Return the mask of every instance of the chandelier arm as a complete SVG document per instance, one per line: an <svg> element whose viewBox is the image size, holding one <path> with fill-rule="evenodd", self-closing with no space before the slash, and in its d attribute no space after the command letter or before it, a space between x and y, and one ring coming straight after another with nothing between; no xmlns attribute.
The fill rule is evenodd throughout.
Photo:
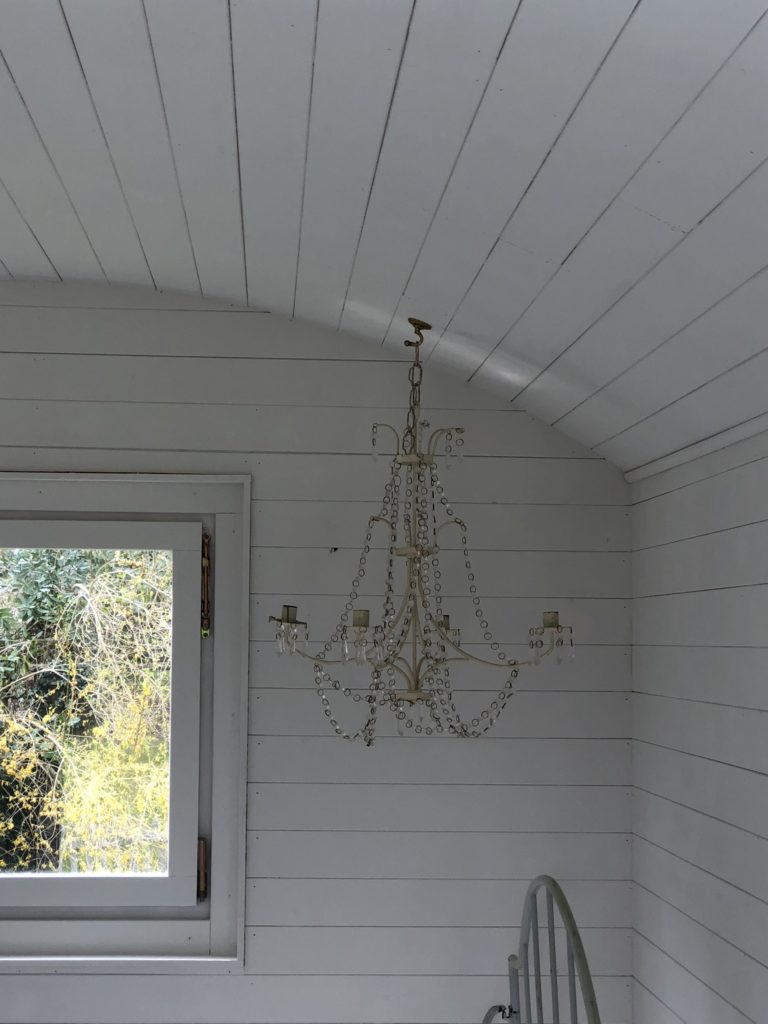
<svg viewBox="0 0 768 1024"><path fill-rule="evenodd" d="M394 434L395 438L396 446L394 455L397 455L400 450L401 440L400 435L396 428L390 424L377 422L373 424L377 429L380 428L388 429Z"/></svg>
<svg viewBox="0 0 768 1024"><path fill-rule="evenodd" d="M437 534L445 527L454 526L460 529L467 530L466 524L463 520L456 518L452 518L446 520L437 527Z"/></svg>
<svg viewBox="0 0 768 1024"><path fill-rule="evenodd" d="M486 660L471 654L458 647L448 638L444 637L445 641L458 652L458 656L445 658L441 660L446 662L473 661L494 668L509 670L527 667L535 667L535 663L531 660L518 661L512 660L507 660L503 662ZM541 660L552 653L556 648L555 640L552 636L548 648L541 651L539 656Z"/></svg>
<svg viewBox="0 0 768 1024"><path fill-rule="evenodd" d="M345 664L347 663L340 659L325 659L321 658L317 655L313 655L307 652L302 651L297 648L292 653L312 662L320 666L333 665L339 665Z"/></svg>
<svg viewBox="0 0 768 1024"><path fill-rule="evenodd" d="M433 619L434 627L442 639L454 650L458 653L458 657L443 659L447 661L469 660L492 667L504 669L517 668L528 666L533 666L533 662L529 660L524 661L508 660L501 662L484 659L474 655L461 648L445 633L437 622ZM548 648L540 653L540 659L552 653L556 646L554 634L551 634Z"/></svg>
<svg viewBox="0 0 768 1024"><path fill-rule="evenodd" d="M437 452L437 443L441 437L451 432L463 434L464 427L449 427L439 428L432 432L429 439L427 447L427 454L429 458L433 458Z"/></svg>
<svg viewBox="0 0 768 1024"><path fill-rule="evenodd" d="M414 689L414 681L411 676L411 672L409 664L405 659L398 656L394 661L386 663L390 666L403 677L408 685L409 691ZM406 668L403 668L399 662Z"/></svg>
<svg viewBox="0 0 768 1024"><path fill-rule="evenodd" d="M528 664L527 662L519 662L512 660L506 660L503 662L484 659L474 655L461 648L446 635L436 623L435 627L440 636L451 648L457 652L457 657L442 659L446 661L473 661L490 667L502 669L508 671L513 668L517 668L521 665Z"/></svg>
<svg viewBox="0 0 768 1024"><path fill-rule="evenodd" d="M411 590L409 586L402 599L397 613L390 625L390 629L394 629L400 622L403 618L411 596Z"/></svg>
<svg viewBox="0 0 768 1024"><path fill-rule="evenodd" d="M433 625L440 636L453 650L457 651L460 657L450 660L469 660L495 668L519 668L525 666L534 666L531 660L521 662L506 659L502 662L496 662L480 658L459 647L442 629L436 619L432 618ZM549 647L538 655L540 659L552 653L556 646L554 633L550 637ZM420 577L417 583L417 588L422 601L426 601Z"/></svg>
<svg viewBox="0 0 768 1024"><path fill-rule="evenodd" d="M430 655L425 654L419 658L418 665L418 674L419 690L421 687L421 681L422 668L425 662L433 661L436 664L441 664L449 660L460 660L458 659L450 659L444 658L440 659L430 658Z"/></svg>
<svg viewBox="0 0 768 1024"><path fill-rule="evenodd" d="M555 636L554 632L550 637L549 645L546 649L542 649L539 653L539 660L540 660L555 652L556 646ZM537 667L535 661L529 659L517 663L517 667Z"/></svg>
<svg viewBox="0 0 768 1024"><path fill-rule="evenodd" d="M390 527L390 530L393 529L395 524L384 516L382 515L373 515L369 517L369 523L378 522L382 522L386 524Z"/></svg>

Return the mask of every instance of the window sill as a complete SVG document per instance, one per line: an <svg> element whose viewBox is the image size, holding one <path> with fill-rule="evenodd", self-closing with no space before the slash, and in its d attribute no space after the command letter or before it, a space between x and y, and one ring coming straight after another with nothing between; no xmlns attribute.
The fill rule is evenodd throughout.
<svg viewBox="0 0 768 1024"><path fill-rule="evenodd" d="M71 956L67 957L16 957L0 958L0 975L61 975L65 974L114 975L244 975L244 962L235 958L208 956L193 957L173 956L162 957L122 956L91 957L87 956Z"/></svg>

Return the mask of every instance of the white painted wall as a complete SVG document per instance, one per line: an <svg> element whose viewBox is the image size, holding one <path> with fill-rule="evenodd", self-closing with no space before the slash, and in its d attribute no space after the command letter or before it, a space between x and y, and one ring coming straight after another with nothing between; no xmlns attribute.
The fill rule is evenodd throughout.
<svg viewBox="0 0 768 1024"><path fill-rule="evenodd" d="M356 563L354 550L384 484L386 467L369 456L370 422L403 417L407 369L396 352L267 315L201 308L203 303L75 289L14 288L0 295L0 468L7 470L250 473L254 474L247 936L247 974L239 977L6 977L1 980L0 1021L34 1022L474 1022L492 1002L507 1001L505 972L528 879L545 871L562 881L583 931L606 1024L627 1024L630 1018L629 755L629 591L627 490L618 471L563 437L485 394L427 372L426 396L432 422L459 421L467 427L464 465L444 474L455 504L469 520L481 584L501 639L519 643L544 608L556 607L576 627L577 663L521 677L519 693L492 738L475 743L387 735L370 751L329 736L304 666L272 656L267 616L289 595L309 614L315 637L330 620L328 593L344 595ZM470 670L467 688L489 687L487 677Z"/></svg>
<svg viewBox="0 0 768 1024"><path fill-rule="evenodd" d="M741 1024L765 1021L768 1004L768 728L765 661L768 614L768 435L764 434L633 486L634 562L634 796L633 829L635 1024Z"/></svg>

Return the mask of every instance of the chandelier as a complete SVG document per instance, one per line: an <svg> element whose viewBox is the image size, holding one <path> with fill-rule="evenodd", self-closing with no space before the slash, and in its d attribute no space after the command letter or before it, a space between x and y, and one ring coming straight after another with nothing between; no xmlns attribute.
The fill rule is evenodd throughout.
<svg viewBox="0 0 768 1024"><path fill-rule="evenodd" d="M396 442L380 510L369 518L354 580L332 634L315 653L308 652L308 628L294 605L283 605L280 617L269 616L276 625L277 652L304 657L313 664L315 686L327 721L337 735L348 740L362 739L369 747L375 739L379 710L388 709L394 714L399 732L478 738L490 730L510 701L520 669L539 665L542 659L554 653L557 661L573 658L573 627L561 625L558 611L544 611L541 625L528 629L529 659L518 661L503 651L493 635L481 601L469 551L467 524L453 510L437 471L437 456L450 460L460 454L463 441L461 427L435 429L424 446L422 432L430 426L420 419L423 333L432 326L417 318L409 318L417 338L403 343L414 350L414 360L409 369L410 397L403 437L389 424L373 424L371 442L376 454L381 429L392 431ZM462 553L468 597L484 641L482 657L462 647L461 632L450 619L440 560L440 541L447 531L454 534L457 550ZM466 720L456 707L451 677L453 667L461 663L475 663L504 673L505 679L492 690L493 696L487 706ZM382 533L387 556L380 617L372 624L370 609L359 607L359 596L376 533ZM331 701L340 696L363 706L364 719L352 733L341 725ZM350 684L349 674L364 669L371 679L366 689Z"/></svg>

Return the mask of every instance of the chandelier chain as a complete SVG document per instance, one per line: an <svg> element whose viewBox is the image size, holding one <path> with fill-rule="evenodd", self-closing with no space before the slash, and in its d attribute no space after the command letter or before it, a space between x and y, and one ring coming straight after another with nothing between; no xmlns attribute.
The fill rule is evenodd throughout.
<svg viewBox="0 0 768 1024"><path fill-rule="evenodd" d="M402 446L404 455L412 455L416 453L418 437L418 420L421 401L421 385L423 374L423 369L420 359L420 350L421 340L413 343L415 350L414 361L409 368L408 375L410 386L409 406L406 421L406 425L403 435Z"/></svg>

